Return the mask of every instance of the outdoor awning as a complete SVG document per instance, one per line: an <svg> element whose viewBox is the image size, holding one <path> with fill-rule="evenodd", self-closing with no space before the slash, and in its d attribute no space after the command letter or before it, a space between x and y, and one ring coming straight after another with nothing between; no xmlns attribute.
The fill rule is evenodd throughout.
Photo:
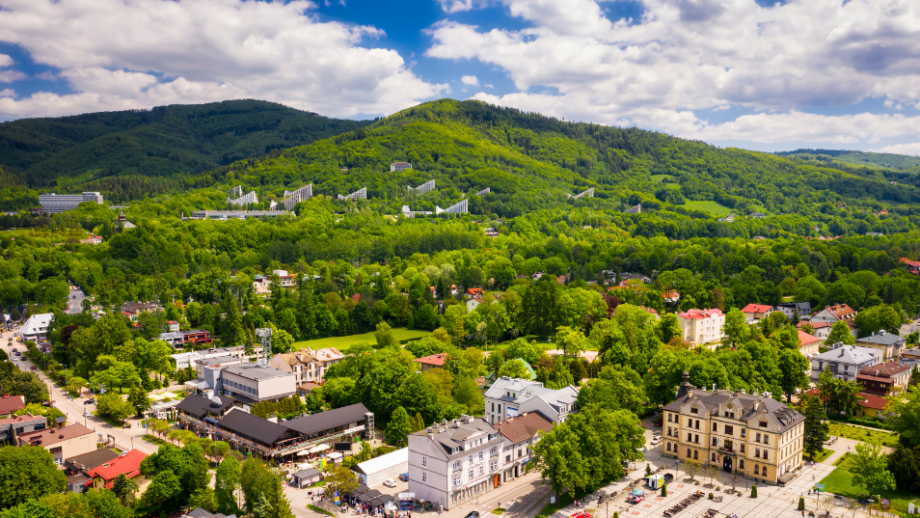
<svg viewBox="0 0 920 518"><path fill-rule="evenodd" d="M645 492L643 490L639 489L633 489L630 493L631 495L640 496L644 496L645 494Z"/></svg>
<svg viewBox="0 0 920 518"><path fill-rule="evenodd" d="M365 430L365 426L364 425L360 425L360 426L355 427L345 430L344 434L350 434L360 432Z"/></svg>
<svg viewBox="0 0 920 518"><path fill-rule="evenodd" d="M184 383L184 385L199 389L204 390L208 389L209 387L206 381L202 380L192 380Z"/></svg>
<svg viewBox="0 0 920 518"><path fill-rule="evenodd" d="M330 449L330 447L328 443L324 444L317 445L307 450L310 453L315 453Z"/></svg>
<svg viewBox="0 0 920 518"><path fill-rule="evenodd" d="M341 460L344 456L342 453L338 452L332 452L327 456L330 460L337 461Z"/></svg>

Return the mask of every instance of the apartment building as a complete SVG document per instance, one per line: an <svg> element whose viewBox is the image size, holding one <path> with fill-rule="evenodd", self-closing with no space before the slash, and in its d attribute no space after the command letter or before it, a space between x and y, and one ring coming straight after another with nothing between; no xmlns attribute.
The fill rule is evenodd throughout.
<svg viewBox="0 0 920 518"><path fill-rule="evenodd" d="M877 349L882 352L882 361L898 361L906 346L906 338L882 330L867 336L856 339L856 345L858 346Z"/></svg>
<svg viewBox="0 0 920 518"><path fill-rule="evenodd" d="M554 423L538 412L529 412L494 425L495 429L504 437L503 447L502 476L501 482L507 482L524 475L528 470L533 451L532 447L539 439L540 434L550 432Z"/></svg>
<svg viewBox="0 0 920 518"><path fill-rule="evenodd" d="M222 393L249 405L265 401L274 401L296 394L295 378L293 374L259 363L243 363L224 367L220 373Z"/></svg>
<svg viewBox="0 0 920 518"><path fill-rule="evenodd" d="M545 417L554 423L564 422L569 414L577 409L576 403L579 390L572 386L557 390L548 388L539 382L504 376L495 380L485 393L485 419L492 425L528 412L540 412Z"/></svg>
<svg viewBox="0 0 920 518"><path fill-rule="evenodd" d="M50 214L54 214L76 209L81 203L88 202L103 204L103 196L98 192L84 192L80 194L73 195L52 193L39 195L39 202L42 212Z"/></svg>
<svg viewBox="0 0 920 518"><path fill-rule="evenodd" d="M668 457L718 466L722 471L730 473L737 471L743 476L759 483L777 484L794 478L793 471L802 466L804 416L775 400L768 394L749 394L724 390L709 391L698 389L686 381L679 387L676 400L663 408L663 422L664 440L661 453Z"/></svg>
<svg viewBox="0 0 920 518"><path fill-rule="evenodd" d="M886 362L867 367L862 368L856 376L856 382L860 383L865 387L865 392L873 395L884 396L890 393L897 393L906 390L910 380L911 374L911 367L900 363L892 362Z"/></svg>
<svg viewBox="0 0 920 518"><path fill-rule="evenodd" d="M725 315L718 309L691 309L685 312L681 312L677 314L680 326L683 333L683 339L688 342L695 345L714 344L712 348L720 342L724 336L723 329L725 322Z"/></svg>
<svg viewBox="0 0 920 518"><path fill-rule="evenodd" d="M835 377L853 382L861 370L875 365L881 362L882 352L877 349L839 344L835 344L834 348L811 358L811 371L810 378L816 381L824 370L829 369Z"/></svg>
<svg viewBox="0 0 920 518"><path fill-rule="evenodd" d="M445 509L452 509L487 493L501 484L501 476L504 436L483 419L463 416L450 422L446 420L408 436L409 459L409 492L414 493L416 499L427 501Z"/></svg>

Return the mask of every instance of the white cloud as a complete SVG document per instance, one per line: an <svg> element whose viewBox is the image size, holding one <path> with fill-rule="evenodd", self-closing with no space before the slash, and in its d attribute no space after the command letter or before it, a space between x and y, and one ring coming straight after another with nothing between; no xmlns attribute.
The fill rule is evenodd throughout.
<svg viewBox="0 0 920 518"><path fill-rule="evenodd" d="M318 21L312 13L316 5L303 0L283 2L245 2L237 0L31 0L0 0L0 40L24 46L35 62L61 68L59 76L68 81L77 93L66 95L38 93L23 99L0 99L0 111L13 116L61 115L92 111L144 107L176 102L189 103L244 97L265 99L332 116L390 113L444 93L446 85L431 84L416 77L396 51L367 45L384 33L373 27Z"/></svg>
<svg viewBox="0 0 920 518"><path fill-rule="evenodd" d="M887 146L872 150L873 151L883 153L890 153L908 155L920 156L920 142L915 142L911 143L907 143Z"/></svg>
<svg viewBox="0 0 920 518"><path fill-rule="evenodd" d="M465 75L461 77L461 82L464 84L469 85L476 86L480 83L479 82L477 77L472 75Z"/></svg>
<svg viewBox="0 0 920 518"><path fill-rule="evenodd" d="M7 83L27 78L27 74L21 72L17 70L0 70L0 83Z"/></svg>
<svg viewBox="0 0 920 518"><path fill-rule="evenodd" d="M632 124L660 129L692 138L733 138L762 142L794 141L794 135L811 136L821 142L846 142L917 133L917 120L907 118L908 123L867 114L847 118L807 116L802 107L853 105L871 97L912 104L920 102L920 2L913 0L794 0L764 8L752 0L641 0L646 11L638 22L610 21L595 0L498 0L512 13L533 25L521 30L483 30L475 26L443 20L428 30L434 41L426 55L450 60L475 59L507 72L519 92L501 96L477 94L478 99L572 119L612 124ZM694 116L692 110L719 109L728 105L766 112L742 117L730 123L710 125ZM532 93L535 87L558 93ZM811 129L794 124L818 124Z"/></svg>
<svg viewBox="0 0 920 518"><path fill-rule="evenodd" d="M453 13L472 10L483 7L488 4L487 0L437 0L443 10L448 13Z"/></svg>
<svg viewBox="0 0 920 518"><path fill-rule="evenodd" d="M6 67L10 66L15 63L11 56L4 54L0 54L0 67Z"/></svg>

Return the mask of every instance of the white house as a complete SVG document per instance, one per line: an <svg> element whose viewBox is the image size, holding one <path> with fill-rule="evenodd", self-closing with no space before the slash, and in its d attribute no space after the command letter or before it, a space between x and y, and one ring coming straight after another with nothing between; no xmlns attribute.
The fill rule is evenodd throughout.
<svg viewBox="0 0 920 518"><path fill-rule="evenodd" d="M718 309L692 309L677 314L680 326L683 332L683 339L691 344L700 345L713 343L722 341L724 334L722 329L725 323L725 315Z"/></svg>
<svg viewBox="0 0 920 518"><path fill-rule="evenodd" d="M485 417L490 423L495 424L528 412L539 412L545 417L554 423L564 422L570 412L575 411L578 391L575 387L571 386L556 390L545 387L543 383L504 376L495 381L485 394Z"/></svg>
<svg viewBox="0 0 920 518"><path fill-rule="evenodd" d="M409 483L409 492L414 493L416 499L430 502L445 509L450 509L471 501L500 485L504 437L484 419L464 416L450 422L446 420L408 436L409 459L408 463Z"/></svg>
<svg viewBox="0 0 920 518"><path fill-rule="evenodd" d="M815 356L811 359L812 368L810 377L815 381L823 371L828 368L835 377L853 382L861 369L872 366L883 361L883 351L872 348L837 344L837 346L830 350Z"/></svg>
<svg viewBox="0 0 920 518"><path fill-rule="evenodd" d="M54 317L53 313L47 313L43 314L34 314L29 317L23 325L19 333L24 341L32 341L37 344L46 341L48 329Z"/></svg>

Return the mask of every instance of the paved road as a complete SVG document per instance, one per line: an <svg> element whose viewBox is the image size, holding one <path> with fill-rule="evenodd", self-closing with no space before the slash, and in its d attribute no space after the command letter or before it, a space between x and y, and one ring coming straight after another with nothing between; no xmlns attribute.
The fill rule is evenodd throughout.
<svg viewBox="0 0 920 518"><path fill-rule="evenodd" d="M131 429L118 428L110 425L95 416L85 417L84 412L95 409L95 405L84 405L84 401L92 395L84 390L83 396L71 401L69 395L55 386L53 382L39 370L35 370L37 374L48 387L55 407L59 409L67 415L68 423L81 423L101 434L101 439L106 440L109 436L113 436L117 447L122 450L127 450L133 448L149 453L157 452L157 446L139 438L144 435L143 430L136 419L130 419ZM14 340L12 345L8 345L8 338L12 336L12 332L7 332L0 334L0 345L12 360L12 349L17 348L21 352L25 350L25 345ZM32 364L23 357L17 364L21 370L27 371L31 369Z"/></svg>
<svg viewBox="0 0 920 518"><path fill-rule="evenodd" d="M83 292L78 288L75 290L71 290L68 297L68 301L71 305L70 309L66 310L66 313L71 315L78 314L82 312L82 304L85 297Z"/></svg>

